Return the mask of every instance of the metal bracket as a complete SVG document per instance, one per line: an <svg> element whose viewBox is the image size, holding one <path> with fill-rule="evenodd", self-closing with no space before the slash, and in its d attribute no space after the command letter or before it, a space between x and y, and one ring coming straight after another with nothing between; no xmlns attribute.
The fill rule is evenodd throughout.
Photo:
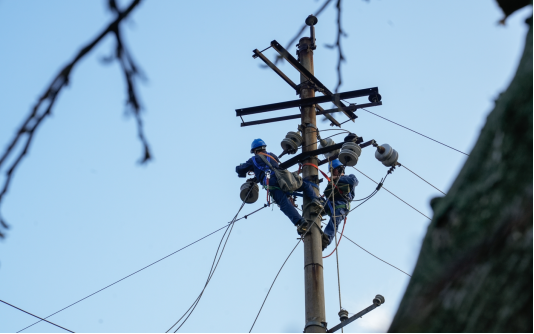
<svg viewBox="0 0 534 334"><path fill-rule="evenodd" d="M310 320L312 321L308 321L305 326L304 329L303 333L305 333L306 329L307 328L311 326L317 326L325 328L327 328L327 323L325 322L321 322L314 320Z"/></svg>
<svg viewBox="0 0 534 334"><path fill-rule="evenodd" d="M333 333L354 321L378 307L385 302L385 298L381 295L376 295L376 296L373 300L373 305L370 306L344 321L343 321L339 324L328 330L327 329L327 333Z"/></svg>

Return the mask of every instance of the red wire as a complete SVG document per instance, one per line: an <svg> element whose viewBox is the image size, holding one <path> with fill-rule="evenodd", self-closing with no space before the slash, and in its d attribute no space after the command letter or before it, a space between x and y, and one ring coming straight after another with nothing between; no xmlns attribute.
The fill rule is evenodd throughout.
<svg viewBox="0 0 534 334"><path fill-rule="evenodd" d="M342 238L345 226L346 225L347 217L345 217L344 223L340 238L337 244L335 249L328 255L324 257L323 258L323 259L328 257L332 255L335 252L339 245L341 241L341 237Z"/></svg>

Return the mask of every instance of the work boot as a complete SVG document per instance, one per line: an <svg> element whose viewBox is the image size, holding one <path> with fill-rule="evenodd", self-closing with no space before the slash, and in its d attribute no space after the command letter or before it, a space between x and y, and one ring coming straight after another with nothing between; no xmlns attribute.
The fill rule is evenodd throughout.
<svg viewBox="0 0 534 334"><path fill-rule="evenodd" d="M299 235L302 235L306 233L309 227L308 221L304 218L303 218L298 222L297 227L297 231Z"/></svg>
<svg viewBox="0 0 534 334"><path fill-rule="evenodd" d="M322 236L322 249L323 251L327 248L330 243L330 237L327 235L323 233Z"/></svg>

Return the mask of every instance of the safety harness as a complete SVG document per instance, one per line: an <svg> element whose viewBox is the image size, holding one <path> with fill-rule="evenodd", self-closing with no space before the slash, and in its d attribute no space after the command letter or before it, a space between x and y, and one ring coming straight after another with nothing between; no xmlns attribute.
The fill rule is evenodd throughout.
<svg viewBox="0 0 534 334"><path fill-rule="evenodd" d="M349 210L350 210L350 201L351 203L350 194L350 185L346 184L343 184L338 187L338 185L333 183L326 173L319 169L317 165L310 163L304 163L299 165L299 174L301 171L303 166L310 166L314 167L328 180L329 184L325 190L323 195L326 199L327 208L331 211L326 214L332 215L334 211L334 207L329 199L332 191L330 184L333 184L338 193L343 199L348 200L345 196L349 197L348 203L344 204L336 205L335 209L343 208ZM318 188L320 188L314 183L309 183ZM342 188L345 190L343 192Z"/></svg>

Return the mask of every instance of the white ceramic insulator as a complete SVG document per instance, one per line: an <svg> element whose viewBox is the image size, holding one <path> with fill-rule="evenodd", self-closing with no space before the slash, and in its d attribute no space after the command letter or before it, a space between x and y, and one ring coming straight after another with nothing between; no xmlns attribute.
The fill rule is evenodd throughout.
<svg viewBox="0 0 534 334"><path fill-rule="evenodd" d="M379 145L385 149L383 153L380 153L377 148L377 151L375 151L375 157L380 161L381 161L384 166L389 167L395 166L398 160L398 152L391 147L391 146L387 144L382 144L384 145Z"/></svg>
<svg viewBox="0 0 534 334"><path fill-rule="evenodd" d="M355 166L357 163L358 159L361 154L361 148L358 144L351 142L346 142L348 143L344 143L340 152L338 158L341 163L346 166Z"/></svg>
<svg viewBox="0 0 534 334"><path fill-rule="evenodd" d="M325 138L327 139L321 139L319 145L320 148L322 148L330 146L335 145L335 141L330 138ZM339 154L340 150L336 150L323 154L326 160L327 159L332 156Z"/></svg>

